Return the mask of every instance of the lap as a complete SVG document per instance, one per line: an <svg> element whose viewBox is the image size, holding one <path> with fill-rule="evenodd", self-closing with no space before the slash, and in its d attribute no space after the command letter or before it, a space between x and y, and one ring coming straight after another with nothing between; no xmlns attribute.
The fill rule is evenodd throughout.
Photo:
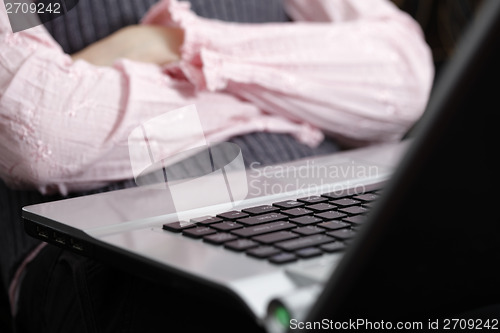
<svg viewBox="0 0 500 333"><path fill-rule="evenodd" d="M248 314L230 304L202 293L182 287L168 281L162 284L143 279L100 262L71 253L48 245L30 265L27 270L37 273L26 275L20 295L18 313L16 320L17 332L138 332L189 331L220 332L232 330L255 332L261 331Z"/></svg>

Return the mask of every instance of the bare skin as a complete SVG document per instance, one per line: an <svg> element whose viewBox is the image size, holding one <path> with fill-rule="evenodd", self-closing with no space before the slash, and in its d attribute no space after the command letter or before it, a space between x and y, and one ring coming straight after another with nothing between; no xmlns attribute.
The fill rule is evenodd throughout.
<svg viewBox="0 0 500 333"><path fill-rule="evenodd" d="M73 60L85 60L95 65L102 66L111 66L116 60L121 58L160 65L164 65L173 62L178 61L180 56L180 48L183 42L183 31L179 29L174 28L150 25L133 25L121 29L107 37L90 45L84 49L72 55Z"/></svg>

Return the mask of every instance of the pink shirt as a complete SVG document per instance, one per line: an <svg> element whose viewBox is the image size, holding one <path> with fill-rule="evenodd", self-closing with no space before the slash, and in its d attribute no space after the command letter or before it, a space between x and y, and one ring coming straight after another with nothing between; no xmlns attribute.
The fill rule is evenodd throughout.
<svg viewBox="0 0 500 333"><path fill-rule="evenodd" d="M2 3L0 12L0 177L11 186L36 188L44 193L76 191L101 186L110 181L132 178L132 171L128 153L127 138L131 131L142 122L188 104L196 104L208 141L222 141L236 135L257 131L291 133L303 142L312 145L318 144L326 133L352 145L397 140L420 116L427 102L434 74L431 52L417 23L387 0L285 0L287 12L295 22L266 24L236 24L200 18L190 11L187 3L170 0L165 0L152 7L143 22L178 26L186 31L180 62L165 67L119 59L112 67L96 67L84 61L73 62L42 26L13 34ZM179 151L193 139L186 136L179 145Z"/></svg>

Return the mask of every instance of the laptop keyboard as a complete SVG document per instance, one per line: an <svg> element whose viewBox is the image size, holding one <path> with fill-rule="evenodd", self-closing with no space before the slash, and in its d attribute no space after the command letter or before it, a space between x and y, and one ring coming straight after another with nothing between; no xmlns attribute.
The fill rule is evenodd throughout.
<svg viewBox="0 0 500 333"><path fill-rule="evenodd" d="M271 205L263 205L247 208L240 211L231 211L212 216L206 216L193 219L188 222L175 222L162 225L164 230L178 233L191 238L200 239L209 244L223 247L231 251L244 252L249 256L276 264L282 264L344 250L356 233L364 220L364 216L379 195L378 190L364 193L345 196L340 196L336 193L327 193L320 196L313 196L291 200L277 202Z"/></svg>

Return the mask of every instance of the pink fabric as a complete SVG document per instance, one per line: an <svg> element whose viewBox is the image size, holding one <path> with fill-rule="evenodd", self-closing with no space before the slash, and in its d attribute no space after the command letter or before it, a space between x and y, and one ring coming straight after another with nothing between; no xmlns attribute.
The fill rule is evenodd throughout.
<svg viewBox="0 0 500 333"><path fill-rule="evenodd" d="M180 62L164 67L124 60L118 60L112 68L96 67L84 61L73 62L42 26L13 34L2 4L0 16L0 177L13 187L37 187L43 193L82 190L103 185L108 182L132 177L127 145L128 134L140 123L174 109L190 104L196 104L208 141L222 141L236 135L257 131L291 133L303 142L313 145L320 143L323 132L355 145L396 140L420 117L427 101L434 74L431 53L416 22L387 0L285 0L288 13L297 22L253 25L221 22L197 17L184 2L165 0L153 7L144 19L144 24L164 24L183 28L186 36Z"/></svg>

